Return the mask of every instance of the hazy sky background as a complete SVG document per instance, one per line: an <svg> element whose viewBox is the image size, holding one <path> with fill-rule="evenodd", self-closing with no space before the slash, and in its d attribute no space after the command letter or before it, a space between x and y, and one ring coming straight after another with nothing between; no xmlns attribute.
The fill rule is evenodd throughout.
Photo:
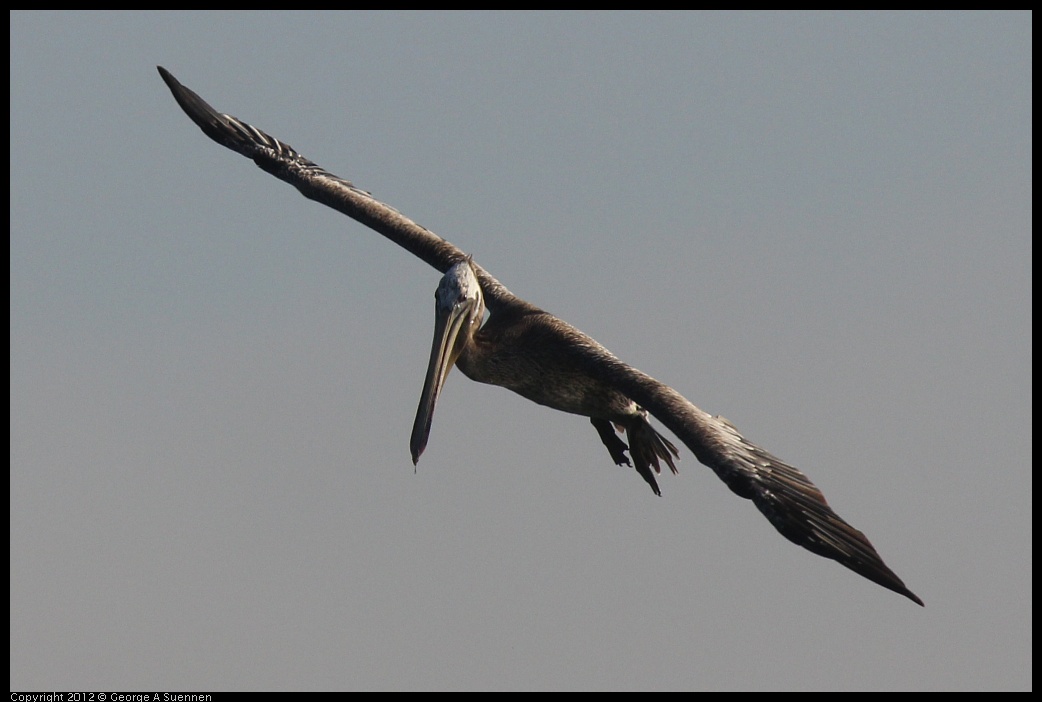
<svg viewBox="0 0 1042 702"><path fill-rule="evenodd" d="M15 13L11 16L11 688L40 690L429 689L1031 689L1031 398L1031 14L835 14ZM154 68L160 63L218 108L264 129L468 251L517 294L564 318L808 474L926 604L925 609L789 542L687 452L657 499L632 469L615 467L588 422L451 374L417 473L407 445L429 351L437 272L352 220L315 203L204 136L179 109Z"/></svg>

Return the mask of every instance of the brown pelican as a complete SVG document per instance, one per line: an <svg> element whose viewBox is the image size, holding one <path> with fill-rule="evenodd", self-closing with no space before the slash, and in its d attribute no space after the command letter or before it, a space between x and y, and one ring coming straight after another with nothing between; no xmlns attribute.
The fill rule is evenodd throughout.
<svg viewBox="0 0 1042 702"><path fill-rule="evenodd" d="M637 471L657 495L661 493L654 474L660 472L660 457L676 473L677 448L648 424L647 412L624 394L585 370L584 358L569 351L584 340L568 332L572 329L555 317L519 299L506 300L483 327L484 306L480 285L470 257L453 265L441 280L436 292L436 322L430 360L410 442L414 465L426 446L436 401L448 372L454 363L471 380L505 387L541 405L588 417L617 465L630 464L624 452L629 449ZM629 446L617 437L612 424L627 432Z"/></svg>
<svg viewBox="0 0 1042 702"><path fill-rule="evenodd" d="M513 295L502 284L458 248L351 184L300 155L289 145L236 118L217 111L159 66L159 73L186 114L214 141L251 159L264 170L295 186L304 196L330 206L382 234L445 274L436 291L436 326L430 361L409 445L415 464L427 443L436 399L453 364L473 380L505 387L537 403L563 411L588 416L616 464L628 464L627 449L640 476L660 495L656 477L663 460L675 474L677 449L648 424L649 412L672 432L737 495L751 500L784 537L812 552L834 560L878 584L923 604L886 565L866 537L836 514L815 485L803 473L745 439L729 421L702 411L668 386L620 361L600 344L562 320ZM613 426L626 433L629 446L616 435ZM481 325L486 307L490 317Z"/></svg>

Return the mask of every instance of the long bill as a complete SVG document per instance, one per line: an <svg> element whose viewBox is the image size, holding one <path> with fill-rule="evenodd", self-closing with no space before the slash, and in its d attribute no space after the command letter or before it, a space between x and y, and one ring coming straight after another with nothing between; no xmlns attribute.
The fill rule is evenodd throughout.
<svg viewBox="0 0 1042 702"><path fill-rule="evenodd" d="M471 321L475 301L467 299L448 306L436 306L435 328L429 363L410 439L410 451L415 465L427 445L436 403L448 374L470 337L469 325Z"/></svg>

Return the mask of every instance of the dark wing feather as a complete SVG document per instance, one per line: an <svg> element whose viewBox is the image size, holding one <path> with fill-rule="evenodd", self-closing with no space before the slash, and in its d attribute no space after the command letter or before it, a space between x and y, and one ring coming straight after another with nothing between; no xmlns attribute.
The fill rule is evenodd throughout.
<svg viewBox="0 0 1042 702"><path fill-rule="evenodd" d="M671 388L620 361L597 342L561 320L554 318L556 332L568 340L567 347L580 356L590 373L613 385L655 416L690 448L699 461L710 467L737 495L751 500L783 536L814 553L835 560L859 574L918 603L923 604L884 563L865 536L841 519L829 506L821 492L800 471L744 439L728 421L703 412ZM184 111L212 140L251 159L264 170L295 186L303 195L342 212L398 244L443 273L466 256L464 252L347 181L331 173L297 153L292 147L229 115L219 113L195 93L179 83L168 71L158 66L159 73ZM493 313L499 305L531 307L474 263L487 306Z"/></svg>

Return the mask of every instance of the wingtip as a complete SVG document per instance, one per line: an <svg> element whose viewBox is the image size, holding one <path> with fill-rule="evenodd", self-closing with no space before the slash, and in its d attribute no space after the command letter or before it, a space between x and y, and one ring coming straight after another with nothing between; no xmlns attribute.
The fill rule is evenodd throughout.
<svg viewBox="0 0 1042 702"><path fill-rule="evenodd" d="M857 572L861 575L894 592L904 596L924 608L924 602L908 588L896 574L885 565L873 549L873 553L877 561L876 566L870 570L861 569L850 563L837 559L840 563Z"/></svg>
<svg viewBox="0 0 1042 702"><path fill-rule="evenodd" d="M171 85L171 82L178 83L178 82L169 71L162 66L158 64L156 67L162 79L169 85Z"/></svg>
<svg viewBox="0 0 1042 702"><path fill-rule="evenodd" d="M901 594L905 595L909 599L911 600L920 606L925 608L924 602L917 596L909 590L905 589Z"/></svg>

